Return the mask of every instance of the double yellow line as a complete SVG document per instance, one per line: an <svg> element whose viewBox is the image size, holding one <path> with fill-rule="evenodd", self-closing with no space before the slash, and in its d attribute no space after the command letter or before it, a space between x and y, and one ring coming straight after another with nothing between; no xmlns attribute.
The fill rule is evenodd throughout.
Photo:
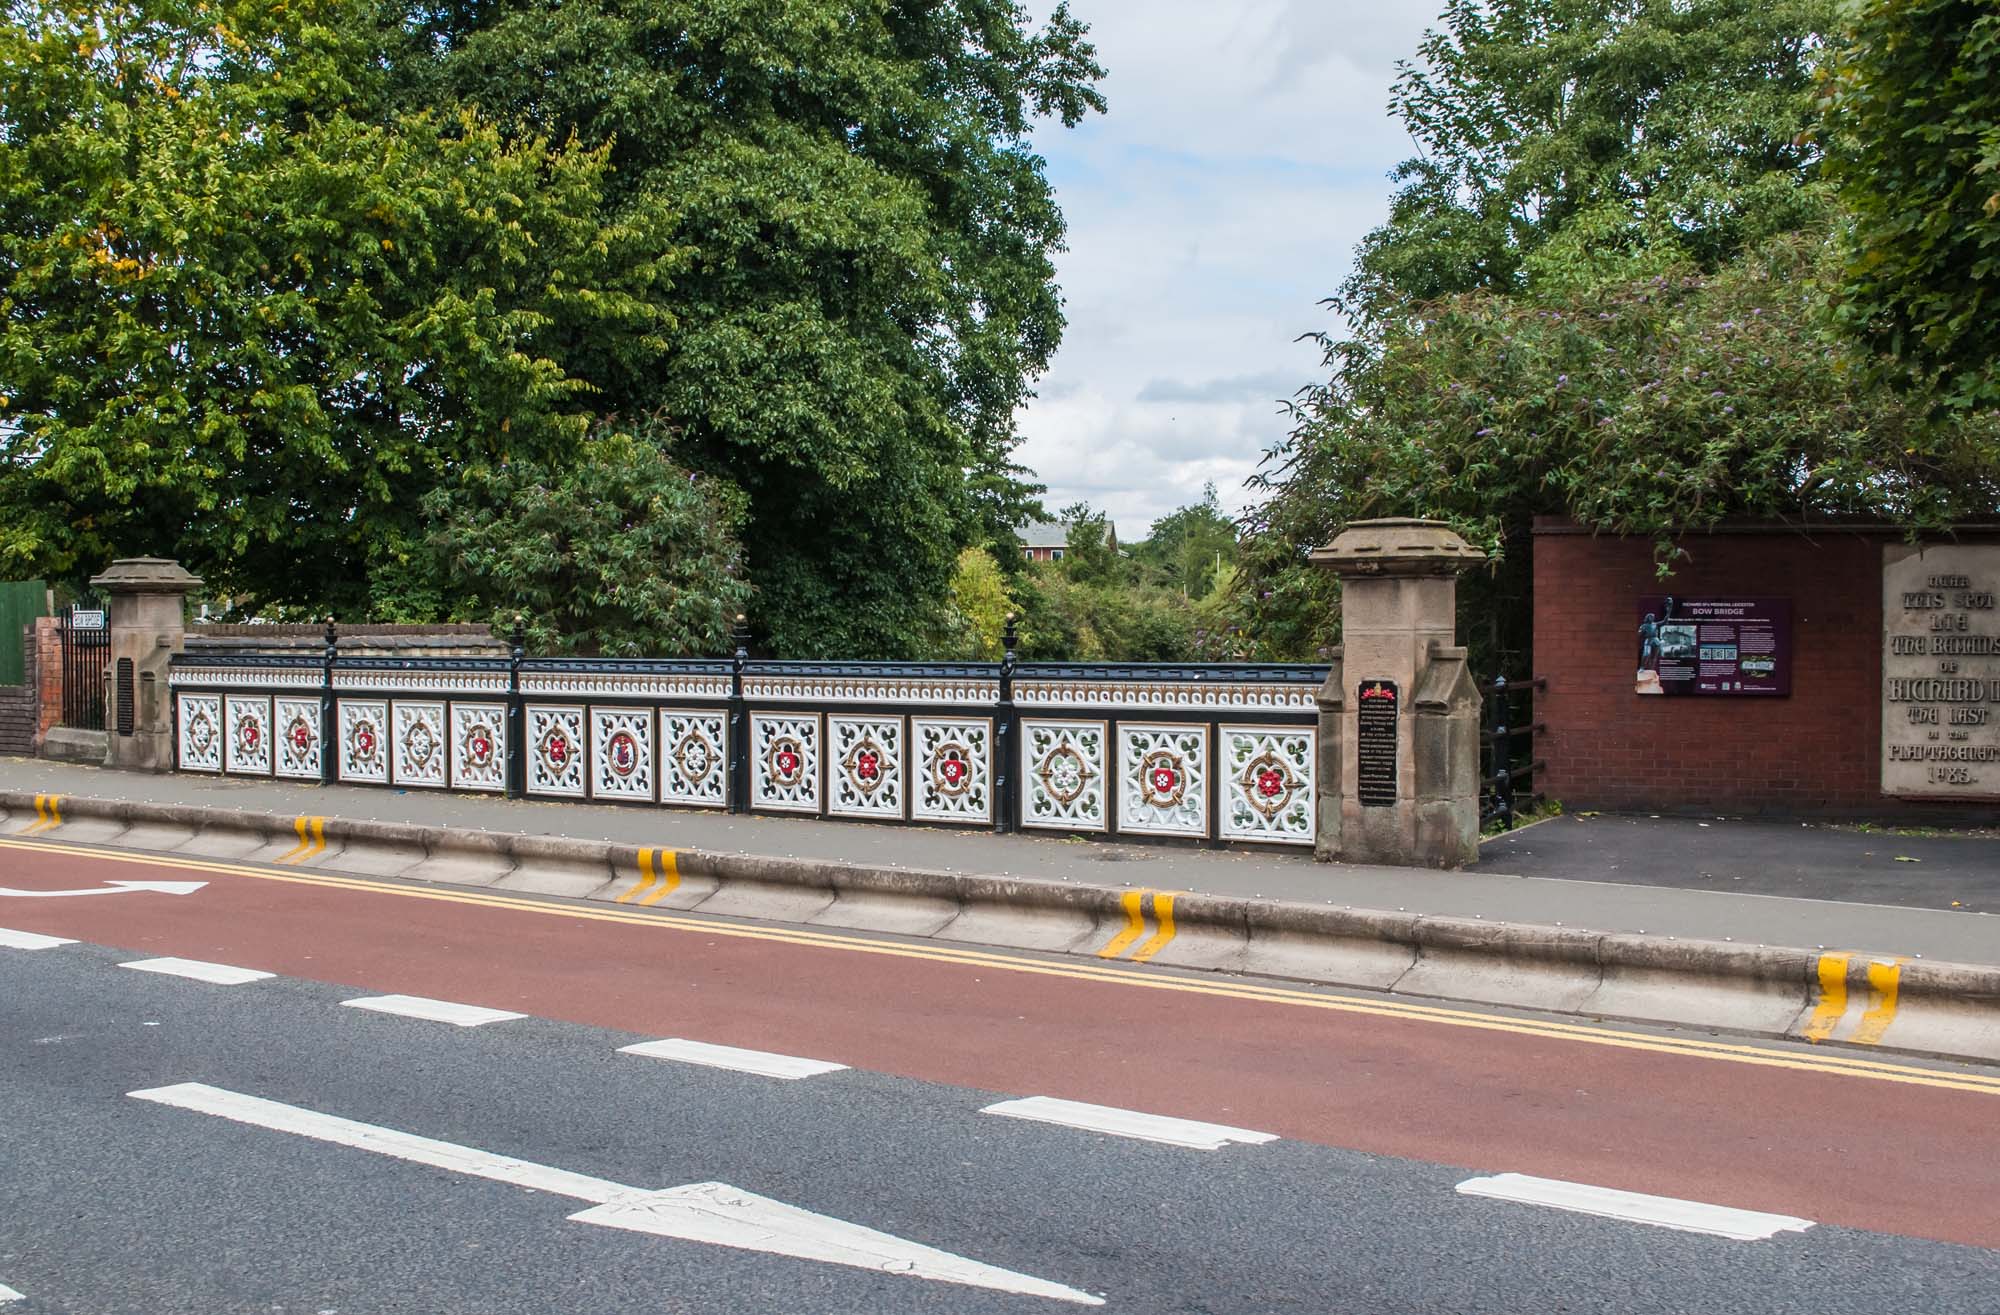
<svg viewBox="0 0 2000 1315"><path fill-rule="evenodd" d="M296 817L295 828L299 845L273 861L280 864L301 864L317 856L325 850L325 816L303 816Z"/></svg>
<svg viewBox="0 0 2000 1315"><path fill-rule="evenodd" d="M55 794L50 795L38 794L33 798L38 820L19 834L26 835L52 830L62 825L63 821L60 812L60 804L63 796Z"/></svg>
<svg viewBox="0 0 2000 1315"><path fill-rule="evenodd" d="M674 892L681 884L676 850L643 848L637 853L641 879L631 889L616 898L618 904L637 903L640 907L652 906Z"/></svg>
<svg viewBox="0 0 2000 1315"><path fill-rule="evenodd" d="M736 939L892 957L1245 1002L1440 1025L1641 1052L2000 1096L2000 1075L1886 1062L1838 1051L1790 1050L1538 1018L1521 1018L1388 998L1339 995L1216 976L1183 976L1159 968L1137 969L1128 960L1115 963L1067 962L997 951L972 950L929 941L898 942L800 927L751 925L696 915L553 902L549 900L315 873L273 870L221 862L119 853L81 845L0 837L0 847L91 857L100 861L180 869L296 884L698 934L711 939Z"/></svg>
<svg viewBox="0 0 2000 1315"><path fill-rule="evenodd" d="M1131 955L1130 962L1146 962L1168 944L1176 934L1173 912L1175 894L1150 890L1134 890L1121 894L1121 903L1127 918L1126 924L1096 955L1102 959L1118 959L1147 932L1150 917L1155 928L1152 936Z"/></svg>

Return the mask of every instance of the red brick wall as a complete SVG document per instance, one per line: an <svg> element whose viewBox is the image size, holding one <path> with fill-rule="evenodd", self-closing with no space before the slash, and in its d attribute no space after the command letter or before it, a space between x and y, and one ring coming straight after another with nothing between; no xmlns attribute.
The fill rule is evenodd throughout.
<svg viewBox="0 0 2000 1315"><path fill-rule="evenodd" d="M39 697L39 715L34 744L37 752L50 729L60 723L64 696L64 674L59 621L51 616L36 620L30 642L34 650L32 658L38 675Z"/></svg>
<svg viewBox="0 0 2000 1315"><path fill-rule="evenodd" d="M1689 536L1681 542L1688 555L1665 581L1656 577L1651 540L1591 536L1561 522L1538 522L1534 544L1534 663L1547 688L1538 692L1535 717L1549 728L1536 746L1547 767L1536 788L1568 808L1886 817L1934 815L1955 805L1912 805L1880 795L1881 551L1894 536L1880 532L1724 532ZM1789 597L1792 601L1792 692L1789 697L1645 696L1635 694L1637 599L1662 592L1686 598L1710 596ZM1975 804L1963 810L1984 822L2000 810Z"/></svg>

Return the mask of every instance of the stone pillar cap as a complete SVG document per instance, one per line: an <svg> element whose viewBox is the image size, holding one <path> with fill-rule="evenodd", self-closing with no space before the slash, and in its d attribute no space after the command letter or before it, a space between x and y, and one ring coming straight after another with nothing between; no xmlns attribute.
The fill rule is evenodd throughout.
<svg viewBox="0 0 2000 1315"><path fill-rule="evenodd" d="M159 593L186 594L201 586L204 580L186 571L176 560L156 557L135 557L115 560L107 570L91 578L89 584L113 593Z"/></svg>
<svg viewBox="0 0 2000 1315"><path fill-rule="evenodd" d="M1446 522L1416 518L1392 517L1348 522L1330 545L1314 550L1309 560L1342 575L1450 575L1485 559L1485 554L1465 541Z"/></svg>

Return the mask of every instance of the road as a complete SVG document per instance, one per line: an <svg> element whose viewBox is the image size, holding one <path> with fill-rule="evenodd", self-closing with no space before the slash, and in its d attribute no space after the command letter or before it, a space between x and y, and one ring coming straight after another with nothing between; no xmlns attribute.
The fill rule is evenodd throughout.
<svg viewBox="0 0 2000 1315"><path fill-rule="evenodd" d="M1090 1307L1136 1312L2000 1312L2000 1073L1796 1047L868 935L8 840L1 842L0 948L0 1315L442 1312L1028 1312ZM785 1076L624 1050L665 1040L744 1048L725 1063L804 1072L771 1056L841 1065ZM1107 1131L1067 1106L990 1111L1035 1096L1126 1110ZM1679 1205L1585 1193L1561 1183L1675 1199ZM435 1019L435 1001L503 1014ZM116 882L201 883L177 893Z"/></svg>

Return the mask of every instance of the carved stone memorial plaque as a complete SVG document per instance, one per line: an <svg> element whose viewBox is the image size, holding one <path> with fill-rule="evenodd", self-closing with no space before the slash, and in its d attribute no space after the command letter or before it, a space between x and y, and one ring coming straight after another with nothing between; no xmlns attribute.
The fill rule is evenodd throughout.
<svg viewBox="0 0 2000 1315"><path fill-rule="evenodd" d="M1396 803L1398 796L1398 751L1399 691L1394 680L1372 679L1360 683L1357 692L1357 792L1360 803L1365 806L1388 806Z"/></svg>
<svg viewBox="0 0 2000 1315"><path fill-rule="evenodd" d="M1991 801L2000 799L2000 592L2000 544L1910 545L1885 545L1883 579L1882 791L1888 795Z"/></svg>

